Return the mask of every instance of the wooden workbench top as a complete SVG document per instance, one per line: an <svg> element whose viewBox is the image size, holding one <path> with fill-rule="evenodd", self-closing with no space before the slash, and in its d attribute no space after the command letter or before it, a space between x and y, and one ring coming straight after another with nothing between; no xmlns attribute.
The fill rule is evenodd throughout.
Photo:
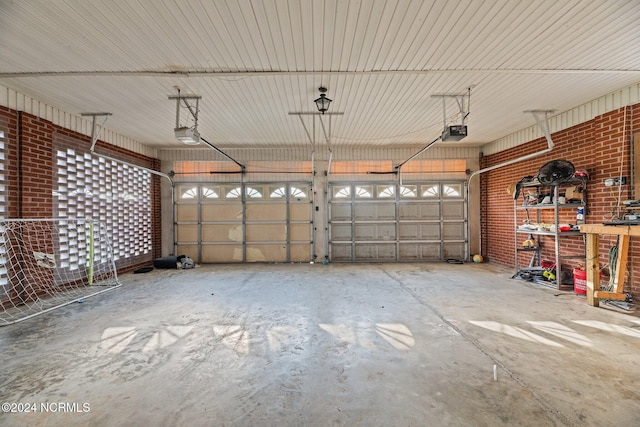
<svg viewBox="0 0 640 427"><path fill-rule="evenodd" d="M579 226L581 233L592 234L606 234L619 235L636 236L640 236L640 225L614 225L592 224L583 224Z"/></svg>

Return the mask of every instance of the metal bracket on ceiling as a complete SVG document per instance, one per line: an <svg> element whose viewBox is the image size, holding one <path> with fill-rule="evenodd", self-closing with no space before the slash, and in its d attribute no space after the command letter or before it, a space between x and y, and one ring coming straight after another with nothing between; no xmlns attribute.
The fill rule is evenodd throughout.
<svg viewBox="0 0 640 427"><path fill-rule="evenodd" d="M176 101L176 122L175 129L181 128L180 121L180 114L181 100L190 113L194 121L193 129L197 128L199 108L199 101L202 97L198 95L182 95L180 89L176 87L178 94L176 95L172 95L168 97L170 100L175 99ZM195 104L189 101L194 101L195 99Z"/></svg>
<svg viewBox="0 0 640 427"><path fill-rule="evenodd" d="M470 111L470 98L471 88L468 88L467 92L463 94L434 94L430 96L433 98L442 98L443 110L443 125L446 129L447 125L446 102L447 99L454 99L458 106L459 110L459 114L461 118L461 123L458 124L465 126L465 122L469 115Z"/></svg>
<svg viewBox="0 0 640 427"><path fill-rule="evenodd" d="M174 183L170 176L161 172L148 168L132 163L128 162L109 156L98 153L94 151L97 140L100 132L96 132L96 118L99 116L106 116L102 123L100 127L100 131L101 131L108 118L113 113L99 112L97 113L81 113L81 116L90 116L93 118L91 138L92 142L90 147L90 151L92 154L105 159L113 161L133 167L139 169L147 171L151 173L168 179L173 188Z"/></svg>
<svg viewBox="0 0 640 427"><path fill-rule="evenodd" d="M246 167L242 164L214 145L204 138L200 136L197 130L199 107L199 101L202 97L198 95L182 95L179 87L175 87L178 93L177 95L171 95L167 98L171 100L176 99L176 120L175 129L176 133L182 128L189 128L193 130L195 135L188 135L190 140L188 144L198 143L201 141L214 150L229 160L233 162L241 168L240 173L245 174L246 172ZM194 125L189 127L180 125L180 115L181 101L191 114L194 121ZM195 101L195 103L189 101Z"/></svg>
<svg viewBox="0 0 640 427"><path fill-rule="evenodd" d="M549 149L553 148L553 142L551 138L550 130L549 121L548 115L555 112L555 110L527 110L523 113L531 113L536 121L537 124L540 128L548 143ZM544 114L544 121L539 117Z"/></svg>
<svg viewBox="0 0 640 427"><path fill-rule="evenodd" d="M289 112L288 115L297 115L299 118L303 127L312 146L315 148L315 130L312 138L311 134L302 118L303 115L319 116L320 122L324 135L326 144L328 145L329 149L331 149L331 117L329 117L329 132L327 132L322 116L340 116L345 113L339 112L325 112L323 115L319 112ZM315 125L315 117L314 119L314 127Z"/></svg>
<svg viewBox="0 0 640 427"><path fill-rule="evenodd" d="M94 113L81 113L81 116L92 116L92 121L91 142L90 151L93 152L96 143L100 132L104 127L105 123L112 114L107 112L98 112ZM100 131L97 132L96 131L96 125L97 127L96 118L100 116L100 117L104 116L104 120L100 126Z"/></svg>

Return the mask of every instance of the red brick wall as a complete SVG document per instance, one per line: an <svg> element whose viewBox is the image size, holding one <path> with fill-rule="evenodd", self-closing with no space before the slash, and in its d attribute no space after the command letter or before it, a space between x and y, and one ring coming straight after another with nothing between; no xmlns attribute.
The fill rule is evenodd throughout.
<svg viewBox="0 0 640 427"><path fill-rule="evenodd" d="M52 135L54 131L54 125L50 122L46 121L25 113L20 113L19 116L22 134L21 139L18 144L20 168L20 186L19 191L21 202L21 210L18 214L20 218L51 218L53 214L53 178Z"/></svg>
<svg viewBox="0 0 640 427"><path fill-rule="evenodd" d="M6 177L8 184L7 218L53 218L54 156L54 143L60 148L72 148L80 152L89 152L91 142L89 137L60 127L48 121L29 114L0 107L0 128L5 132L7 159ZM131 265L125 270L131 270L142 265L149 265L152 259L161 256L161 227L160 186L159 177L152 175L152 213L153 253L138 260L137 264ZM157 170L160 164L158 160L98 141L95 151L128 162Z"/></svg>
<svg viewBox="0 0 640 427"><path fill-rule="evenodd" d="M619 188L621 201L632 198L630 181L631 175L631 134L640 130L640 103L599 116L587 122L553 134L554 148L551 152L536 158L500 168L481 175L482 252L489 261L513 267L515 272L515 252L513 198L506 191L508 184L516 184L523 176L534 175L540 167L549 160L564 159L573 163L577 169L586 169L591 177L587 185L587 223L601 223L611 219L612 210L617 203ZM545 138L541 138L517 147L482 158L482 167L486 167L542 150L547 146ZM629 268L630 274L625 289L640 298L640 254L640 239L633 238L630 249ZM575 254L584 252L583 238L563 238L560 248L562 253ZM601 267L607 262L609 247L616 242L615 236L601 236L600 253ZM604 180L622 175L627 177L627 185L620 187L605 187ZM560 221L575 224L575 209L561 211ZM543 252L543 258L553 259L552 242L543 240L542 245L548 249ZM570 267L584 264L584 260L563 263ZM543 222L553 222L548 210L543 216ZM517 242L524 241L528 236L518 233ZM524 219L524 213L518 213L518 224ZM531 211L532 220L536 213Z"/></svg>

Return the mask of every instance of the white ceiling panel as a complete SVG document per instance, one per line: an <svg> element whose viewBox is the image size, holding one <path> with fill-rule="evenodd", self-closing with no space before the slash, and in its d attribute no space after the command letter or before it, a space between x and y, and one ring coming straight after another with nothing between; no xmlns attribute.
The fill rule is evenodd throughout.
<svg viewBox="0 0 640 427"><path fill-rule="evenodd" d="M112 130L156 148L180 147L174 138L175 104L168 96L180 93L201 95L198 128L203 137L220 148L291 148L309 145L308 132L319 135L317 116L289 114L316 112L313 100L319 96L318 87L325 86L332 102L329 112L343 114L323 117L325 125L330 125L333 145L361 147L420 147L438 137L444 125L442 100L433 94L461 94L471 88L470 134L457 145L478 146L504 137L534 123L524 110L551 109L561 112L640 81L640 3L636 0L531 0L383 0L361 1L329 0L187 0L1 0L0 9L0 84L70 113L101 111L113 113L107 125ZM451 125L460 121L456 104L448 98L447 117Z"/></svg>

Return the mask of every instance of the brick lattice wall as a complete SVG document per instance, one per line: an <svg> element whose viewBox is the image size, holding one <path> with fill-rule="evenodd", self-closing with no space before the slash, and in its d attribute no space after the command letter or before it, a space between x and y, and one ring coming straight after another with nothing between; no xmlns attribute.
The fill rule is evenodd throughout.
<svg viewBox="0 0 640 427"><path fill-rule="evenodd" d="M91 142L89 137L60 127L44 119L28 114L0 107L0 125L5 132L7 160L6 176L8 189L7 218L53 218L54 156L54 148L72 148L80 152L89 152ZM138 260L136 264L127 266L124 271L132 270L142 265L149 265L152 259L161 256L161 219L160 196L160 178L152 174L152 219L153 253ZM160 164L158 160L98 141L95 148L96 152L152 169L157 169Z"/></svg>

